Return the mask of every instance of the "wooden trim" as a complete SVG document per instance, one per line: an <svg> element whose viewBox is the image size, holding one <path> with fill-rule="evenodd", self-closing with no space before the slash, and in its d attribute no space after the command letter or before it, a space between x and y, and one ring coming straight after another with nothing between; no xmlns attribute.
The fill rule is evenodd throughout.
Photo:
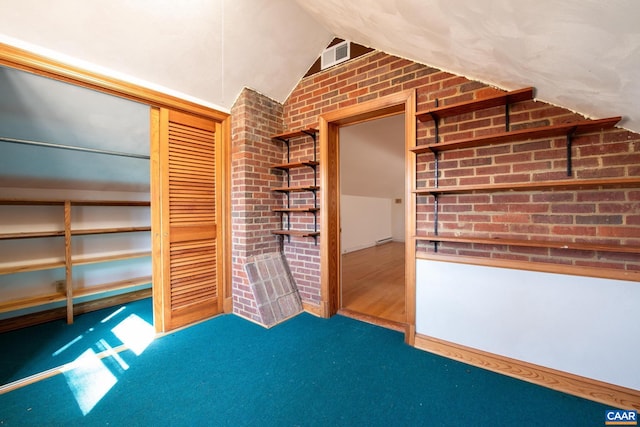
<svg viewBox="0 0 640 427"><path fill-rule="evenodd" d="M415 342L416 348L436 354L465 363L565 393L616 407L640 410L640 391L619 386L521 361L422 335L416 333Z"/></svg>
<svg viewBox="0 0 640 427"><path fill-rule="evenodd" d="M166 330L165 307L167 303L165 299L165 288L169 275L169 267L165 262L168 245L168 221L163 221L164 213L168 207L168 193L161 190L167 186L168 176L163 176L161 165L166 165L168 160L168 110L161 108L151 108L151 145L150 156L151 219L153 263L152 269L153 279L153 308L154 326L157 334Z"/></svg>
<svg viewBox="0 0 640 427"><path fill-rule="evenodd" d="M225 120L229 114L166 94L117 79L73 66L24 50L6 44L0 43L0 65L6 66L57 80L135 101L155 107L163 107L188 112L219 121Z"/></svg>
<svg viewBox="0 0 640 427"><path fill-rule="evenodd" d="M315 304L308 302L304 302L303 300L302 304L303 308L304 311L317 317L327 317L323 314L323 310L321 305Z"/></svg>
<svg viewBox="0 0 640 427"><path fill-rule="evenodd" d="M347 317L358 320L363 322L393 330L404 333L406 333L406 324L386 319L384 319L348 309L344 308L340 308L337 314Z"/></svg>
<svg viewBox="0 0 640 427"><path fill-rule="evenodd" d="M320 216L322 237L321 242L321 303L324 318L336 313L340 307L340 277L341 273L340 224L339 214L340 210L339 159L339 126L350 125L399 114L405 113L405 148L415 146L415 89L398 93L324 114L319 117L320 149L320 173L321 179ZM405 288L408 331L415 331L415 264L412 250L410 255L407 260L407 269ZM409 200L411 186L405 185L407 200ZM412 342L413 334L406 333L406 342ZM405 179L408 185L410 175L406 174ZM406 222L411 224L412 220L408 217ZM407 238L415 233L409 233Z"/></svg>
<svg viewBox="0 0 640 427"><path fill-rule="evenodd" d="M416 255L417 259L463 264L531 271L599 278L640 282L640 271L612 269L597 267L580 266L550 263L518 261L506 259L489 258L449 255L430 253L426 253Z"/></svg>
<svg viewBox="0 0 640 427"><path fill-rule="evenodd" d="M72 273L73 269L72 258L72 250L71 213L71 205L69 201L65 201L64 206L64 216L65 238L65 276L66 280L65 287L66 300L67 314L66 319L68 324L73 324L73 280Z"/></svg>
<svg viewBox="0 0 640 427"><path fill-rule="evenodd" d="M219 153L216 157L216 163L220 165L222 169L217 191L220 195L220 202L218 209L220 213L219 230L220 230L219 251L222 264L219 273L219 288L222 291L219 297L223 302L223 312L228 313L233 312L232 288L232 236L231 215L232 211L231 190L231 175L232 171L231 162L231 118L230 116L221 122L221 126L216 136Z"/></svg>
<svg viewBox="0 0 640 427"><path fill-rule="evenodd" d="M625 177L621 178L576 179L535 182L507 183L476 185L466 185L432 188L417 189L413 192L418 195L443 194L457 194L470 193L476 191L493 192L508 191L506 192L523 191L534 191L546 189L559 190L579 189L603 187L610 188L621 188L638 187L640 184L640 177Z"/></svg>
<svg viewBox="0 0 640 427"><path fill-rule="evenodd" d="M640 246L634 246L615 244L607 244L587 242L569 242L545 240L536 240L516 239L468 236L467 237L449 236L437 235L439 236L416 236L416 241L439 242L464 243L490 245L497 245L527 247L545 248L561 250L575 250L637 254L640 253Z"/></svg>
<svg viewBox="0 0 640 427"><path fill-rule="evenodd" d="M409 155L405 150L405 269L405 302L406 324L405 342L409 345L414 345L416 317L416 281L415 242L412 237L416 234L416 198L412 193L415 183L414 177L416 176L416 156ZM417 102L415 91L407 101L405 107L405 146L407 150L415 145L417 140L415 114Z"/></svg>

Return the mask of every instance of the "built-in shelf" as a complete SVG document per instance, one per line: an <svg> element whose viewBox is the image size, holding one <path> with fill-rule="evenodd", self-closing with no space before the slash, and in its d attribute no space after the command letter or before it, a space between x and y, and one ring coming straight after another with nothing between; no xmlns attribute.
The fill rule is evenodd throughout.
<svg viewBox="0 0 640 427"><path fill-rule="evenodd" d="M308 136L315 135L319 131L315 128L309 128L305 129L293 131L290 131L275 135L270 138L277 140L286 141L293 138L304 136Z"/></svg>
<svg viewBox="0 0 640 427"><path fill-rule="evenodd" d="M0 312L7 312L47 305L54 302L65 302L67 313L67 321L72 324L74 312L74 298L96 295L133 288L151 283L151 277L134 278L113 283L107 283L84 289L75 289L71 271L74 266L146 257L152 256L150 251L144 251L126 252L113 255L90 256L82 255L72 258L73 236L96 235L119 233L146 232L151 230L151 226L115 227L80 229L72 229L73 208L79 206L112 207L146 207L151 205L149 201L95 200L55 200L33 199L0 199L0 205L20 206L60 206L64 208L59 210L60 218L64 224L64 230L0 233L0 240L60 237L64 237L64 259L59 261L40 262L0 267L0 275L64 268L64 292L4 301L0 303Z"/></svg>
<svg viewBox="0 0 640 427"><path fill-rule="evenodd" d="M437 253L416 253L416 259L432 261L439 261L482 266L504 268L561 274L566 274L590 277L640 282L640 271L597 267L556 263L534 262L525 262L507 259L478 257L471 256L448 255Z"/></svg>
<svg viewBox="0 0 640 427"><path fill-rule="evenodd" d="M71 261L73 265L85 265L97 263L115 261L148 257L152 255L150 251L146 251L144 252L122 253L123 254L101 256L93 257L79 258L75 258Z"/></svg>
<svg viewBox="0 0 640 427"><path fill-rule="evenodd" d="M39 263L26 264L14 266L0 267L0 275L14 274L26 272L47 270L65 267L65 260L51 262Z"/></svg>
<svg viewBox="0 0 640 427"><path fill-rule="evenodd" d="M116 282L108 283L81 289L73 289L73 297L77 298L101 294L107 292L119 291L137 287L148 284L151 284L152 280L152 276L146 276L137 278L124 280Z"/></svg>
<svg viewBox="0 0 640 427"><path fill-rule="evenodd" d="M464 114L484 109L510 104L533 99L533 88L529 87L478 99L471 101L436 107L426 110L416 112L416 117L421 121L437 120L446 117Z"/></svg>
<svg viewBox="0 0 640 427"><path fill-rule="evenodd" d="M276 208L272 209L272 212L284 213L291 212L303 213L306 212L318 212L320 208L312 207L297 207L295 208Z"/></svg>
<svg viewBox="0 0 640 427"><path fill-rule="evenodd" d="M280 236L281 250L284 250L284 236L287 236L289 242L291 236L300 237L313 237L317 245L317 238L319 234L317 230L317 225L318 221L317 214L319 210L317 206L317 192L320 188L317 184L317 167L319 164L316 157L317 147L317 134L318 130L314 128L309 128L296 131L287 132L272 136L272 139L284 142L286 146L286 163L272 165L271 168L284 171L286 176L286 187L271 188L272 191L284 194L284 207L271 209L273 213L280 213L281 229L273 231L273 234ZM313 159L303 160L291 162L291 139L306 136L311 137L313 144ZM291 215L298 213L313 213L314 225L314 231L310 231L292 230L288 229L291 223ZM292 180L291 169L310 167L313 171L313 185L304 185L292 186ZM309 207L292 207L290 194L296 192L307 192L305 191L313 192L313 206ZM286 216L286 221L287 229L284 228L285 220Z"/></svg>
<svg viewBox="0 0 640 427"><path fill-rule="evenodd" d="M314 168L319 165L319 162L311 160L312 161L308 161L294 162L281 164L270 166L275 169L286 170L303 167L309 167Z"/></svg>
<svg viewBox="0 0 640 427"><path fill-rule="evenodd" d="M0 240L21 239L33 238L52 237L57 237L66 235L63 229L62 231L51 231L29 232L2 233L0 233Z"/></svg>
<svg viewBox="0 0 640 427"><path fill-rule="evenodd" d="M143 232L150 231L152 227L146 226L144 227L122 227L112 228L90 229L86 229L72 230L71 233L73 235L81 235L104 234L122 233L137 232Z"/></svg>
<svg viewBox="0 0 640 427"><path fill-rule="evenodd" d="M582 133L600 131L605 129L614 127L621 119L621 117L613 117L604 119L584 121L532 128L518 130L493 134L471 138L438 143L434 143L417 146L410 149L414 153L419 154L427 152L437 152L476 147L494 144L514 142L523 142L529 140L553 137L575 133Z"/></svg>
<svg viewBox="0 0 640 427"><path fill-rule="evenodd" d="M527 269L565 274L572 274L640 281L640 272L574 265L506 260L488 257L467 257L460 255L442 255L437 253L440 243L459 243L484 245L537 248L631 254L640 254L640 246L586 242L564 242L540 239L497 238L470 236L442 236L439 232L440 195L473 193L479 194L538 191L561 191L568 190L636 188L640 187L640 176L584 179L572 178L538 182L512 182L440 186L440 152L502 144L524 143L528 141L564 137L566 141L566 157L567 177L572 177L572 144L575 135L593 132L600 132L615 127L622 117L613 117L595 120L586 120L535 127L513 129L510 120L510 104L533 100L533 88L526 88L483 98L441 106L435 101L435 107L416 112L415 117L422 122L432 122L434 138L432 142L410 148L408 152L416 154L433 153L433 174L430 188L418 188L419 182L426 182L416 174L418 157L412 155L415 186L413 193L417 196L431 195L431 199L414 202L433 205L433 230L429 235L425 229L416 230L415 242L428 242L433 244L433 253L419 252L414 247L417 259L433 259L482 265L506 266L510 268ZM439 123L442 118L462 115L485 109L504 106L504 128L502 132L474 137L441 142Z"/></svg>
<svg viewBox="0 0 640 427"><path fill-rule="evenodd" d="M416 236L415 239L419 241L436 242L464 243L494 245L503 245L525 247L574 250L594 251L624 253L640 253L640 247L636 246L605 244L585 242L566 242L542 240L509 239L497 238L439 236Z"/></svg>
<svg viewBox="0 0 640 427"><path fill-rule="evenodd" d="M295 230L274 230L271 234L279 235L299 237L315 237L319 236L320 232L315 231Z"/></svg>
<svg viewBox="0 0 640 427"><path fill-rule="evenodd" d="M70 204L76 206L150 206L150 201L125 201L103 200L69 200ZM49 200L45 199L0 199L0 205L31 205L36 206L41 205L62 206L65 204L65 200L57 200L53 199Z"/></svg>
<svg viewBox="0 0 640 427"><path fill-rule="evenodd" d="M292 186L288 187L273 188L270 190L277 192L281 192L285 193L290 192L298 192L311 191L315 191L319 190L320 186Z"/></svg>
<svg viewBox="0 0 640 427"><path fill-rule="evenodd" d="M486 184L487 185L467 185L419 189L412 191L418 195L441 194L456 194L469 193L477 191L488 192L531 191L548 189L553 190L583 189L603 187L612 188L624 188L640 186L640 177L633 177L631 178L611 178L580 180L581 179L561 180L538 182L514 183Z"/></svg>
<svg viewBox="0 0 640 427"><path fill-rule="evenodd" d="M50 294L39 296L31 297L0 302L0 313L4 313L35 307L41 306L53 303L66 301L66 295L59 293Z"/></svg>

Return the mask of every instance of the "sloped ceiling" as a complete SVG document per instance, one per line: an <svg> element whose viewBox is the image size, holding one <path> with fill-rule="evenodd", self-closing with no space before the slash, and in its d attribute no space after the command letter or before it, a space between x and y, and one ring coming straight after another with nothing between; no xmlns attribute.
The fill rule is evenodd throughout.
<svg viewBox="0 0 640 427"><path fill-rule="evenodd" d="M582 0L547 0L527 1L495 0L205 0L111 0L107 2L89 2L85 0L60 0L44 3L39 0L1 0L0 5L0 41L29 45L35 49L45 48L70 61L79 60L90 69L102 68L113 75L182 94L209 105L228 110L245 85L282 102L329 41L336 36L506 89L535 86L538 99L569 108L590 117L625 116L621 126L640 132L640 82L636 75L640 67L640 3L635 0L588 1Z"/></svg>

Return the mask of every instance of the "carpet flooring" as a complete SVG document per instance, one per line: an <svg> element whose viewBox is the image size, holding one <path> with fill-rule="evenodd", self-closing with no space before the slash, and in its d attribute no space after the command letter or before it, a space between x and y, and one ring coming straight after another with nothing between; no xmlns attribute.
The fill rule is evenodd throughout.
<svg viewBox="0 0 640 427"><path fill-rule="evenodd" d="M603 425L606 406L470 366L404 345L402 334L341 316L323 320L304 313L268 330L233 315L223 315L157 339L137 353L128 350L98 362L90 360L64 373L16 390L0 395L0 426L44 425L175 426L578 426Z"/></svg>

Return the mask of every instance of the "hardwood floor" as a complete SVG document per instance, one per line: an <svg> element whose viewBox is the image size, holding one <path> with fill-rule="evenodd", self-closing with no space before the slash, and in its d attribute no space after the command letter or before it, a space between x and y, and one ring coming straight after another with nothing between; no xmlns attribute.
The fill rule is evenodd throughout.
<svg viewBox="0 0 640 427"><path fill-rule="evenodd" d="M404 243L392 242L342 255L342 308L351 311L395 322L406 323L405 304L405 298Z"/></svg>

